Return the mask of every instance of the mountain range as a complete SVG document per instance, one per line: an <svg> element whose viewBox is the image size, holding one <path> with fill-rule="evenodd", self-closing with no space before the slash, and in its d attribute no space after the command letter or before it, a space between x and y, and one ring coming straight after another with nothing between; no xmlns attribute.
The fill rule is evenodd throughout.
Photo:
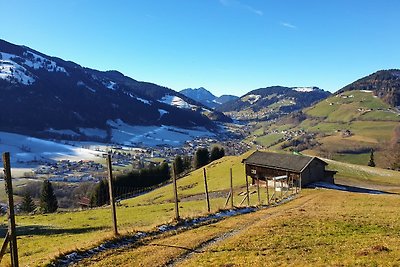
<svg viewBox="0 0 400 267"><path fill-rule="evenodd" d="M180 93L192 99L197 101L210 108L215 109L224 104L230 101L232 101L238 99L239 97L232 95L222 95L219 97L216 96L206 89L202 87L198 88L194 88L196 89L188 88L180 91Z"/></svg>
<svg viewBox="0 0 400 267"><path fill-rule="evenodd" d="M14 132L33 134L68 129L78 133L84 134L84 129L99 129L107 132L112 128L116 121L132 125L168 125L182 127L203 127L207 129L216 129L216 125L212 119L230 121L230 119L221 113L210 109L186 96L168 88L151 83L138 81L124 75L117 71L101 71L83 67L73 62L46 55L25 46L15 45L0 39L0 104L2 108L0 115L0 130Z"/></svg>
<svg viewBox="0 0 400 267"><path fill-rule="evenodd" d="M317 87L293 87L273 86L254 90L253 90L237 99L226 103L216 109L238 120L268 120L273 119L297 110L310 106L314 103L327 97L332 94Z"/></svg>

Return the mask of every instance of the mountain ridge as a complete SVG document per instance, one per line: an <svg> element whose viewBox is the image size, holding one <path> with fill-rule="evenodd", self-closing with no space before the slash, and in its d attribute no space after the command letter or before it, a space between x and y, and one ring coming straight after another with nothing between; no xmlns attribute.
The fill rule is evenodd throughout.
<svg viewBox="0 0 400 267"><path fill-rule="evenodd" d="M31 133L55 129L97 128L106 130L110 128L109 120L121 120L126 123L134 125L168 125L180 127L204 127L208 129L216 129L216 124L203 114L212 113L206 107L171 89L151 83L137 81L117 71L101 71L81 66L76 63L47 55L25 46L16 45L0 39L0 103L4 111L0 116L0 129L14 132ZM220 113L212 116L218 117L222 120L230 120Z"/></svg>
<svg viewBox="0 0 400 267"><path fill-rule="evenodd" d="M218 97L203 87L198 87L200 88L189 88L181 90L180 93L198 102L199 102L208 107L214 109L218 108L221 105L226 103L227 102L237 99L239 97L232 95L222 95Z"/></svg>

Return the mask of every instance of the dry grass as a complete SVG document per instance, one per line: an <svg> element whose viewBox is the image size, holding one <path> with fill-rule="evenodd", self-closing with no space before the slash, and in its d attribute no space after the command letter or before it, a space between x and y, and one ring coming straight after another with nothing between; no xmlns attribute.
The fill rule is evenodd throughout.
<svg viewBox="0 0 400 267"><path fill-rule="evenodd" d="M400 204L400 198L396 195L374 195L360 194L327 190L304 190L302 196L295 200L282 206L263 210L254 213L227 219L215 224L201 227L172 236L167 236L154 240L149 240L136 249L124 249L110 252L90 261L83 262L80 266L163 266L167 263L189 252L188 258L178 262L176 266L360 266L394 266L400 258L400 223L398 219L398 208ZM208 246L200 247L204 243L217 238L217 242L211 242Z"/></svg>

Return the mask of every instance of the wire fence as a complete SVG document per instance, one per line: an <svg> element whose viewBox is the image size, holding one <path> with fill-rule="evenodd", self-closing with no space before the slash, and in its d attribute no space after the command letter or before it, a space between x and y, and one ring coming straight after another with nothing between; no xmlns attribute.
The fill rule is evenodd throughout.
<svg viewBox="0 0 400 267"><path fill-rule="evenodd" d="M234 180L232 176L232 169L226 169L226 188L210 181L208 174L213 172L213 168L203 168L203 174L202 181L197 181L192 184L185 184L185 178L177 179L177 186L169 186L172 182L171 180L163 182L162 184L144 188L140 188L128 186L114 186L110 183L114 197L110 199L110 194L108 190L102 191L98 196L100 200L109 203L102 207L103 212L107 210L107 205L112 204L116 205L117 209L110 209L110 213L113 213L115 233L118 234L117 227L121 227L125 230L140 224L134 221L137 217L134 209L124 209L118 205L159 188L161 193L157 192L149 202L135 204L138 206L148 205L153 207L143 212L153 213L160 206L164 205L162 213L157 213L151 223L155 225L173 221L178 221L188 216L193 217L200 216L225 209L234 209L240 207L251 206L262 206L275 205L281 201L290 197L299 192L299 189L291 179L282 180L272 186L265 182L258 180L252 185L248 184L248 179L244 179L243 175L236 175ZM93 231L91 224L93 220L92 216L80 217L81 223L86 225L87 231ZM24 238L29 235L27 230L23 227L19 225L21 236L17 239L24 244ZM44 228L39 231L45 231L47 238L57 231L51 228ZM112 177L112 169L110 169L108 180ZM105 225L112 223L110 218L109 223L101 222ZM141 217L145 217L149 214L142 214ZM242 179L239 184L236 179ZM85 208L91 208L89 203ZM84 231L85 227L78 231ZM172 177L176 178L173 172ZM192 192L195 186L197 189ZM24 252L27 255L31 252Z"/></svg>

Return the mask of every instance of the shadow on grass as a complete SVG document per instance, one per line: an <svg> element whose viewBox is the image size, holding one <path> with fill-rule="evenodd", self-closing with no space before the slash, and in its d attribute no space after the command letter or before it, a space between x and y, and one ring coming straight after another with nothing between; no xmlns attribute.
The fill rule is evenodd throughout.
<svg viewBox="0 0 400 267"><path fill-rule="evenodd" d="M318 182L310 184L306 187L311 188L322 188L335 190L351 192L355 193L374 194L397 194L395 193L384 191L371 189L353 186L344 185L340 184L332 184L324 182Z"/></svg>
<svg viewBox="0 0 400 267"><path fill-rule="evenodd" d="M33 236L43 236L63 234L79 234L108 229L111 229L108 227L95 227L73 228L57 228L48 226L40 225L29 225L19 226L17 225L16 230L17 232L17 236L24 236L28 235ZM0 238L4 238L8 229L8 226L4 224L0 224Z"/></svg>

